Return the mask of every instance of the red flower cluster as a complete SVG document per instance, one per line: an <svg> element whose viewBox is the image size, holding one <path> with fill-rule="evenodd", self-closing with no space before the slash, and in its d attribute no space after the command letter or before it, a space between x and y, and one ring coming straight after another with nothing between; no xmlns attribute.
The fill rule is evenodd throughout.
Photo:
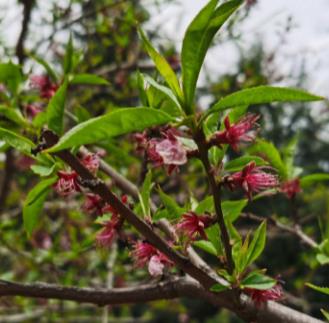
<svg viewBox="0 0 329 323"><path fill-rule="evenodd" d="M81 163L93 174L96 174L98 170L100 163L99 155L98 154L94 154L90 153L86 155L81 159Z"/></svg>
<svg viewBox="0 0 329 323"><path fill-rule="evenodd" d="M269 167L262 167L256 166L255 162L251 162L244 167L242 171L233 174L225 178L225 182L231 190L241 188L246 192L249 199L252 197L252 193L256 193L264 190L277 187L279 183L276 175L271 174L263 171L265 169Z"/></svg>
<svg viewBox="0 0 329 323"><path fill-rule="evenodd" d="M50 99L56 92L58 88L58 84L52 83L49 77L44 75L34 75L30 77L30 82L32 87L38 90L39 90L40 96L41 98Z"/></svg>
<svg viewBox="0 0 329 323"><path fill-rule="evenodd" d="M132 256L134 257L136 266L139 267L143 267L147 265L150 275L155 277L163 274L163 271L166 266L168 267L173 265L173 262L169 259L162 253L150 244L147 242L137 242L134 244L134 248L132 252Z"/></svg>
<svg viewBox="0 0 329 323"><path fill-rule="evenodd" d="M112 214L111 219L103 223L103 229L97 234L96 239L97 244L102 247L110 247L116 235L121 223L119 214L116 209L112 206L110 205L105 205L101 210L101 214L110 213ZM127 204L128 202L128 198L125 194L121 198L122 203Z"/></svg>
<svg viewBox="0 0 329 323"><path fill-rule="evenodd" d="M189 238L189 240L195 240L199 234L203 239L207 240L207 237L204 230L206 228L211 224L211 217L204 215L200 216L195 213L191 211L184 214L183 213L183 218L176 226L177 232L181 232Z"/></svg>
<svg viewBox="0 0 329 323"><path fill-rule="evenodd" d="M283 295L283 291L282 287L278 282L275 286L270 289L266 290L262 290L247 288L243 290L251 297L251 298L255 303L258 307L270 300L275 301L282 299Z"/></svg>
<svg viewBox="0 0 329 323"><path fill-rule="evenodd" d="M281 192L287 195L288 198L291 199L295 197L297 193L299 193L302 191L300 185L300 180L297 178L284 182L281 186Z"/></svg>
<svg viewBox="0 0 329 323"><path fill-rule="evenodd" d="M32 119L41 112L42 112L42 110L40 106L36 104L29 104L25 106L24 109L26 116L30 119Z"/></svg>
<svg viewBox="0 0 329 323"><path fill-rule="evenodd" d="M85 197L85 200L82 206L82 210L86 213L91 215L95 214L99 215L103 214L102 207L103 209L103 203L101 198L99 195L90 193L87 193Z"/></svg>
<svg viewBox="0 0 329 323"><path fill-rule="evenodd" d="M62 171L58 171L58 176L59 178L55 184L54 187L55 190L59 195L64 197L72 195L73 193L81 191L79 186L78 183L78 174L74 171L68 172Z"/></svg>
<svg viewBox="0 0 329 323"><path fill-rule="evenodd" d="M156 138L148 139L147 135L145 132L141 134L136 134L135 138L138 144L137 151L142 151L146 150L148 158L153 163L155 167L159 167L164 165L167 166L168 174L170 174L180 166L187 162L187 150L183 145L178 139L176 130L172 128L168 128L161 132L162 138Z"/></svg>
<svg viewBox="0 0 329 323"><path fill-rule="evenodd" d="M220 145L221 144L229 144L237 152L239 144L243 143L247 143L251 142L256 138L257 132L255 128L257 125L257 120L259 119L259 115L251 114L247 114L241 119L236 123L231 125L228 116L224 119L225 130L216 132L214 135L215 142Z"/></svg>

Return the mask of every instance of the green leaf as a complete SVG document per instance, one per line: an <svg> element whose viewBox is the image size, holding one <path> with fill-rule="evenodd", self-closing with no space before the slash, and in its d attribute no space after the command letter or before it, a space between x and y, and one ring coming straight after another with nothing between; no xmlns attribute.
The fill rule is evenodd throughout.
<svg viewBox="0 0 329 323"><path fill-rule="evenodd" d="M298 144L298 137L297 135L292 138L284 148L282 154L283 158L283 162L285 166L287 174L287 178L289 179L293 178L299 174L296 174L296 169L294 166L294 159L295 157Z"/></svg>
<svg viewBox="0 0 329 323"><path fill-rule="evenodd" d="M193 113L192 108L196 86L201 67L203 63L205 56L213 38L219 29L231 15L240 5L243 2L239 0L228 1L217 8L218 0L211 0L197 15L190 24L185 34L183 41L181 58L182 62L182 69L183 89L187 112L189 114Z"/></svg>
<svg viewBox="0 0 329 323"><path fill-rule="evenodd" d="M151 214L150 209L150 197L152 186L152 174L151 170L149 170L145 178L141 191L139 195L139 198L144 217L149 218L150 218Z"/></svg>
<svg viewBox="0 0 329 323"><path fill-rule="evenodd" d="M228 221L233 222L238 218L242 211L245 206L247 205L248 201L247 199L241 199L243 200L231 201L225 201L221 204L224 217L225 220Z"/></svg>
<svg viewBox="0 0 329 323"><path fill-rule="evenodd" d="M328 312L323 309L321 309L321 313L323 314L327 321L329 321L329 312Z"/></svg>
<svg viewBox="0 0 329 323"><path fill-rule="evenodd" d="M210 213L214 212L214 205L213 198L212 196L208 196L198 204L194 211L198 214L200 215L206 213L204 212L208 212Z"/></svg>
<svg viewBox="0 0 329 323"><path fill-rule="evenodd" d="M316 258L320 265L323 266L329 264L329 258L326 254L318 253L316 256Z"/></svg>
<svg viewBox="0 0 329 323"><path fill-rule="evenodd" d="M319 173L315 174L307 175L302 177L301 176L300 183L303 188L305 188L318 182L324 181L328 181L329 179L329 174L323 173Z"/></svg>
<svg viewBox="0 0 329 323"><path fill-rule="evenodd" d="M175 94L177 98L181 101L183 97L179 82L175 73L172 69L170 65L163 56L158 53L152 45L151 43L146 36L142 29L139 28L139 34L145 46L146 50L156 66L157 69L169 86Z"/></svg>
<svg viewBox="0 0 329 323"><path fill-rule="evenodd" d="M29 236L31 235L38 222L38 219L41 212L45 200L50 190L50 186L56 183L57 177L53 177L48 179L43 180L36 185L28 194L24 203L23 208L23 217L24 227Z"/></svg>
<svg viewBox="0 0 329 323"><path fill-rule="evenodd" d="M272 278L262 274L259 272L251 272L241 283L241 287L244 288L249 288L261 290L266 290L270 289L274 286L275 286L277 282L276 280Z"/></svg>
<svg viewBox="0 0 329 323"><path fill-rule="evenodd" d="M29 56L37 62L44 67L51 79L55 82L59 79L58 78L55 72L49 64L43 59L37 56L33 55Z"/></svg>
<svg viewBox="0 0 329 323"><path fill-rule="evenodd" d="M205 251L206 252L215 256L217 256L217 250L215 246L209 241L204 240L194 241L193 245Z"/></svg>
<svg viewBox="0 0 329 323"><path fill-rule="evenodd" d="M324 98L319 96L314 95L298 89L287 88L267 86L259 86L257 87L249 88L239 91L238 91L223 98L210 109L209 113L236 107L242 105L262 104L276 102L292 102L299 101L303 102L316 101L324 100Z"/></svg>
<svg viewBox="0 0 329 323"><path fill-rule="evenodd" d="M31 154L31 149L35 146L33 142L26 138L21 136L18 134L9 130L0 127L0 136L1 140L5 141L7 144L21 152L25 154L30 156Z"/></svg>
<svg viewBox="0 0 329 323"><path fill-rule="evenodd" d="M33 165L30 167L33 172L38 175L42 177L45 177L51 175L54 171L56 166L54 163L52 166L38 165Z"/></svg>
<svg viewBox="0 0 329 323"><path fill-rule="evenodd" d="M70 84L77 84L96 85L108 85L109 83L108 81L101 77L93 74L76 74L72 79L70 82Z"/></svg>
<svg viewBox="0 0 329 323"><path fill-rule="evenodd" d="M262 166L267 164L267 163L263 158L256 156L252 156L246 155L248 156L243 156L232 160L226 163L225 162L224 168L226 171L231 172L235 172L239 171L244 168L247 164L253 161L255 162L257 166Z"/></svg>
<svg viewBox="0 0 329 323"><path fill-rule="evenodd" d="M165 193L159 188L158 190L162 202L168 212L167 215L167 219L173 220L176 219L180 218L185 211L183 207L182 209L172 197Z"/></svg>
<svg viewBox="0 0 329 323"><path fill-rule="evenodd" d="M230 286L226 286L219 283L217 283L211 287L210 290L210 291L214 292L218 292L218 293L226 290L230 288Z"/></svg>
<svg viewBox="0 0 329 323"><path fill-rule="evenodd" d="M254 262L261 254L264 249L266 241L266 223L265 221L260 224L260 225L255 232L252 240L248 249L246 265L246 267Z"/></svg>
<svg viewBox="0 0 329 323"><path fill-rule="evenodd" d="M121 108L113 111L105 115L91 119L76 126L66 133L55 146L51 147L48 151L53 152L76 146L84 145L96 142L102 140L132 132L141 131L148 127L165 124L172 120L171 116L161 111L150 108L138 107L140 108Z"/></svg>
<svg viewBox="0 0 329 323"><path fill-rule="evenodd" d="M19 125L23 126L26 125L26 121L23 116L19 110L12 107L8 107L3 105L0 105L0 115L2 115L12 121Z"/></svg>
<svg viewBox="0 0 329 323"><path fill-rule="evenodd" d="M207 228L206 229L206 234L208 239L212 244L215 248L218 256L221 255L223 255L223 248L222 243L220 237L220 231L218 223Z"/></svg>
<svg viewBox="0 0 329 323"><path fill-rule="evenodd" d="M73 62L73 58L74 52L73 43L72 34L70 34L69 40L66 47L66 50L63 63L63 70L65 75L70 73L72 72Z"/></svg>
<svg viewBox="0 0 329 323"><path fill-rule="evenodd" d="M167 87L160 84L155 81L154 79L147 75L144 75L144 80L163 94L170 100L180 112L180 115L182 115L182 109L179 102L174 94L171 89L167 88Z"/></svg>
<svg viewBox="0 0 329 323"><path fill-rule="evenodd" d="M1 83L5 84L12 94L16 95L18 91L20 85L23 80L23 77L20 66L10 62L8 63L4 63L0 64L0 83Z"/></svg>
<svg viewBox="0 0 329 323"><path fill-rule="evenodd" d="M307 286L319 292L324 294L329 295L329 287L322 287L314 285L310 283L306 283L306 287Z"/></svg>
<svg viewBox="0 0 329 323"><path fill-rule="evenodd" d="M67 93L68 82L66 79L57 91L56 91L55 95L51 98L47 107L47 120L49 129L53 130L53 131L59 135L61 135L63 131L63 122L66 97Z"/></svg>
<svg viewBox="0 0 329 323"><path fill-rule="evenodd" d="M248 149L248 152L252 154L257 154L261 155L264 159L268 160L271 165L277 170L279 174L283 179L287 179L287 170L279 152L275 146L270 142L268 142L264 140L257 140L257 142L252 146Z"/></svg>

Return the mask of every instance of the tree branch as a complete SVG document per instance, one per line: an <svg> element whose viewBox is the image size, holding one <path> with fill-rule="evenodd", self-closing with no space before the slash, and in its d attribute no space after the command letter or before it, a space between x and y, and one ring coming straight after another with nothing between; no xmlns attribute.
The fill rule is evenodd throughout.
<svg viewBox="0 0 329 323"><path fill-rule="evenodd" d="M207 301L216 306L224 307L232 311L249 322L257 323L324 323L321 321L296 311L285 306L274 302L268 302L265 306L257 307L246 297L242 296L242 306L237 308L229 294L224 293L216 294L208 292L196 281L186 278L181 278L175 277L170 280L153 284L142 285L122 288L104 289L69 287L58 285L39 283L28 284L16 283L0 280L0 296L18 296L75 301L81 303L89 303L101 306L119 304L139 303L167 299L172 299L180 297L197 298Z"/></svg>

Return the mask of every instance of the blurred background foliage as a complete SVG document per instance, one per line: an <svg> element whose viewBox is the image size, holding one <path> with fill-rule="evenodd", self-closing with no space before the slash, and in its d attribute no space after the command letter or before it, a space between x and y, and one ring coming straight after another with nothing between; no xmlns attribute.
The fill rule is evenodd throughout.
<svg viewBox="0 0 329 323"><path fill-rule="evenodd" d="M138 72L149 74L159 79L138 38L136 27L136 21L142 24L149 20L151 7L161 15L161 10L170 0L127 1L113 0L71 0L58 3L54 1L35 1L33 11L33 20L27 44L30 54L24 65L24 72L43 73L42 68L30 56L37 55L46 59L58 70L64 55L68 36L72 34L75 48L83 56L76 68L78 73L93 73L103 77L109 81L109 86L73 86L70 92L69 111L74 117L67 119L67 129L79 121L100 115L118 106L133 106L139 104ZM81 211L79 198L67 201L58 199L53 193L48 199L38 229L31 239L27 238L22 226L21 205L28 191L37 182L37 177L27 168L22 156L14 153L15 170L9 193L2 208L0 227L0 278L23 282L42 281L80 286L108 286L113 274L113 286L118 287L151 280L144 271L133 269L128 248L120 241L110 250L100 250L95 247L94 240L95 234L99 228L92 219ZM202 302L191 300L160 301L149 304L140 304L125 306L110 306L106 309L70 302L36 300L17 297L0 299L0 322L5 322L14 313L25 313L21 322L156 322L214 322L231 323L240 321L226 310L218 310ZM297 135L294 164L302 168L305 174L316 172L329 172L329 143L325 131L329 120L328 106L323 106L314 113L309 104L281 104L273 108L266 106L251 107L253 111L261 114L261 136L275 144L283 152L291 140ZM259 265L269 268L269 275L278 276L285 282L284 288L287 292L286 303L320 317L319 311L326 303L326 297L312 291L304 286L304 282L311 281L318 285L329 285L328 265L321 266L314 251L289 234L271 228L268 235L268 243ZM223 42L236 42L240 60L234 72L222 75L207 75L210 71L205 70L205 81L201 84L198 94L200 110L207 108L202 102L216 101L223 96L237 90L257 85L272 84L289 76L280 73L273 59L277 52L265 52L261 39L255 39L250 51L243 51L238 45L239 36L243 31L239 29L239 21L247 19L256 1L248 1L249 5L243 9L235 16L234 21L226 26L225 35L214 46L221 46ZM292 204L284 196L266 197L251 203L246 210L264 217L274 216L286 223L293 223L293 212L298 212L297 216L305 231L319 242L329 235L329 199L329 190L326 184L318 184L309 189L305 189ZM157 181L166 193L176 197L178 203L184 203L191 190L196 198L201 199L205 186L199 162L192 162L188 169L184 168L177 176L168 177L161 171L155 171ZM140 183L141 159L136 152L132 138L128 136L119 140L102 142L99 146L107 151L105 160L134 183ZM157 29L148 34L178 73L180 68L176 45L160 38ZM258 224L247 219L239 219L237 226L243 233L254 228ZM2 43L3 62L14 56L14 48ZM168 104L154 88L152 102L160 107ZM302 88L307 78L302 68L294 85ZM27 94L20 105L33 99ZM0 151L4 152L9 148L2 144ZM9 123L6 119L1 118L0 123ZM0 159L3 173L4 159ZM232 152L229 158L237 157ZM40 35L33 34L40 30ZM136 233L128 231L127 235Z"/></svg>

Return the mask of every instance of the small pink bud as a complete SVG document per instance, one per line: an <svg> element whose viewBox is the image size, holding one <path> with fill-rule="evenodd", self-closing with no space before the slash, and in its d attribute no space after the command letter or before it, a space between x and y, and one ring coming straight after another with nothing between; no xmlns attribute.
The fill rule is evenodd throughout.
<svg viewBox="0 0 329 323"><path fill-rule="evenodd" d="M54 187L55 191L61 196L65 197L73 194L80 191L80 188L78 184L78 176L76 172L74 171L69 172L59 171L58 174L59 178L55 184Z"/></svg>
<svg viewBox="0 0 329 323"><path fill-rule="evenodd" d="M300 180L297 178L285 182L281 185L281 189L280 189L282 193L286 194L289 199L291 199L295 197L298 192L299 194L302 190L300 184Z"/></svg>

